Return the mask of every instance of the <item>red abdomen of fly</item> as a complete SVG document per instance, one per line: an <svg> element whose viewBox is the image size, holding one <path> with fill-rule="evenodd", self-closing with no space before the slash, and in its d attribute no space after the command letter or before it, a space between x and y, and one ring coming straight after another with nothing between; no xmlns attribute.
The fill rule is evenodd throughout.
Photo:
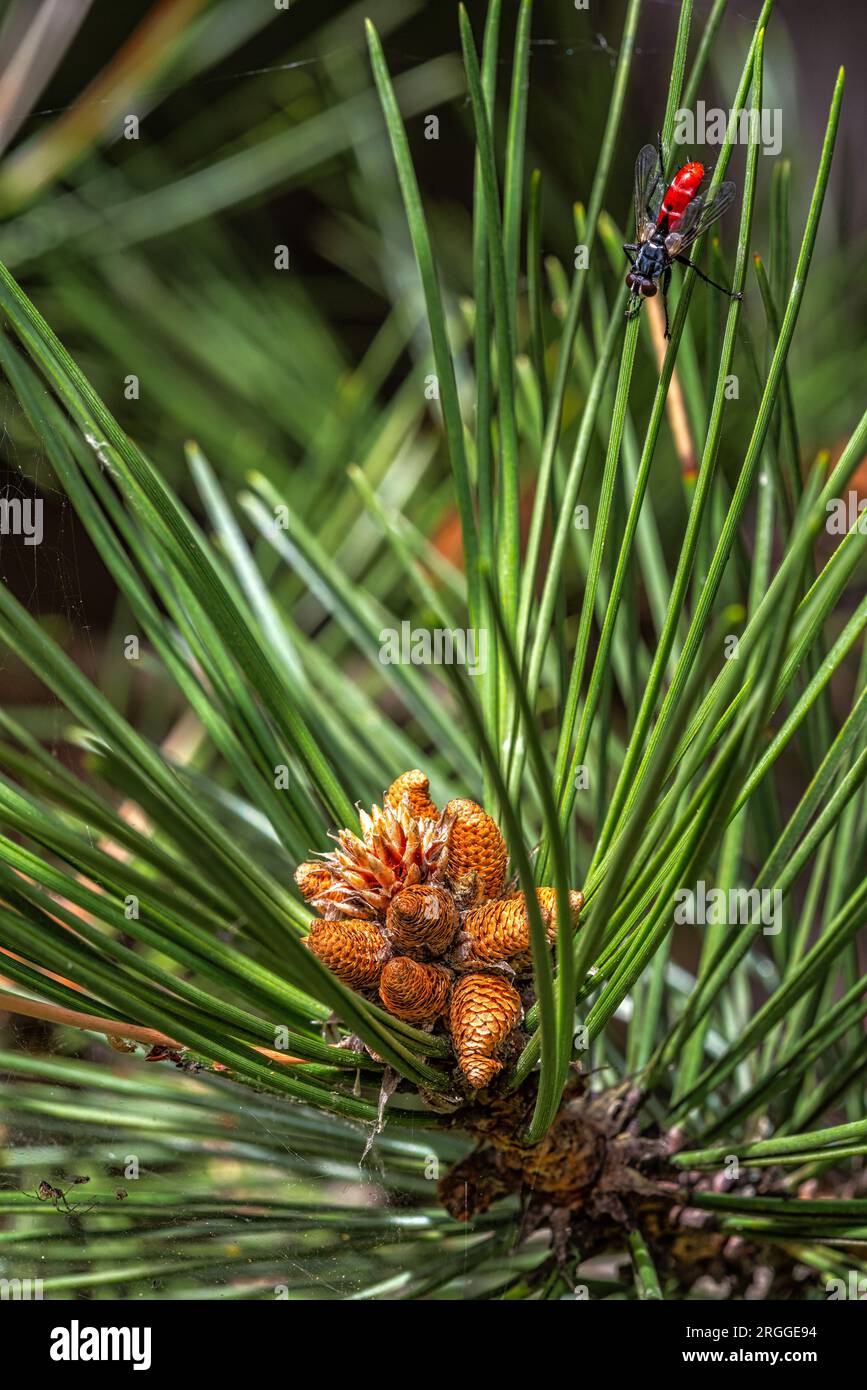
<svg viewBox="0 0 867 1390"><path fill-rule="evenodd" d="M663 219L667 218L667 232L675 231L686 208L695 196L703 180L705 172L704 166L698 162L690 162L681 167L674 177L667 190L661 206L657 221L658 226L663 225Z"/></svg>

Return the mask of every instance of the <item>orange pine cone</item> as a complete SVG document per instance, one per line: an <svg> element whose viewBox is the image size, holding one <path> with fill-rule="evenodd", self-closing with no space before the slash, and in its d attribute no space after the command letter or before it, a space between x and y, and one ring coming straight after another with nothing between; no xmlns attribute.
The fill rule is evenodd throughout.
<svg viewBox="0 0 867 1390"><path fill-rule="evenodd" d="M511 959L529 950L530 942L529 923L524 895L518 894L475 908L466 914L463 924L466 938L461 947L461 954L466 961L493 963ZM557 932L557 905L556 890L548 886L536 889L537 898L549 943L554 944ZM570 912L575 925L583 903L583 895L573 891L570 895Z"/></svg>
<svg viewBox="0 0 867 1390"><path fill-rule="evenodd" d="M319 920L312 922L309 933L305 940L308 947L342 982L354 989L372 988L379 980L383 965L389 954L388 944L375 924L361 919L348 918L339 921Z"/></svg>
<svg viewBox="0 0 867 1390"><path fill-rule="evenodd" d="M323 858L324 867L332 874L332 883L314 897L315 906L329 917L342 914L351 919L382 919L392 897L404 887L424 882L439 882L444 874L448 837L448 824L443 817L417 819L410 807L408 798L403 795L397 808L373 806L369 812L359 808L360 836L345 828L333 835L338 847Z"/></svg>
<svg viewBox="0 0 867 1390"><path fill-rule="evenodd" d="M306 901L310 902L320 893L331 886L333 882L333 876L330 870L322 863L315 861L305 861L299 865L295 871L294 878L299 890Z"/></svg>
<svg viewBox="0 0 867 1390"><path fill-rule="evenodd" d="M459 978L452 992L449 1014L449 1026L460 1067L469 1084L475 1089L482 1089L503 1068L493 1054L509 1036L521 1017L522 1008L519 994L502 975L468 974Z"/></svg>
<svg viewBox="0 0 867 1390"><path fill-rule="evenodd" d="M384 796L385 805L394 810L398 809L404 796L408 797L410 810L416 819L428 818L433 819L437 818L439 813L429 794L429 780L425 774L416 768L401 774L390 786Z"/></svg>
<svg viewBox="0 0 867 1390"><path fill-rule="evenodd" d="M449 834L447 868L448 878L457 887L473 873L477 874L480 899L499 898L505 883L508 853L504 839L496 823L479 805L469 799L454 799L447 804L446 814L455 817Z"/></svg>
<svg viewBox="0 0 867 1390"><path fill-rule="evenodd" d="M425 884L404 888L392 898L387 911L386 930L393 943L401 950L414 950L426 949L436 956L442 954L450 944L457 928L457 910L453 897L446 890L431 884Z"/></svg>
<svg viewBox="0 0 867 1390"><path fill-rule="evenodd" d="M380 998L388 1011L404 1020L415 1022L428 1021L440 1015L446 1007L452 978L450 972L438 965L420 963L406 956L398 956L387 962L382 971L379 988Z"/></svg>

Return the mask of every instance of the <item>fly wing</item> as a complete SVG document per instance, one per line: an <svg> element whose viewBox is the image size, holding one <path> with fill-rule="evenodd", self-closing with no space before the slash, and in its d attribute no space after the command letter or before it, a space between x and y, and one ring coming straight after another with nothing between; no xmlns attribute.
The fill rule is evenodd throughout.
<svg viewBox="0 0 867 1390"><path fill-rule="evenodd" d="M659 156L655 146L648 144L641 149L637 157L635 169L635 223L637 236L642 240L642 233L648 221L656 222L663 191L663 181L662 172L659 167Z"/></svg>
<svg viewBox="0 0 867 1390"><path fill-rule="evenodd" d="M686 250L711 225L724 213L735 197L736 187L735 182L725 181L719 187L713 196L708 200L699 195L688 204L681 217L677 229L666 238L666 250L672 258Z"/></svg>

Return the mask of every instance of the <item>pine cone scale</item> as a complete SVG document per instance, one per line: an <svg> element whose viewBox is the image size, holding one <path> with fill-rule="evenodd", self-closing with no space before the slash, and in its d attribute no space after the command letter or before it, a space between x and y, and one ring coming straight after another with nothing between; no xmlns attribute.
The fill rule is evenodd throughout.
<svg viewBox="0 0 867 1390"><path fill-rule="evenodd" d="M376 925L364 920L350 918L339 921L319 920L312 923L306 941L308 948L344 983L355 989L371 988L377 984L383 965L389 954L388 944Z"/></svg>
<svg viewBox="0 0 867 1390"><path fill-rule="evenodd" d="M412 815L417 819L436 819L439 813L429 794L429 780L421 770L415 769L403 774L392 783L385 794L384 801L388 807L397 808L406 797Z"/></svg>
<svg viewBox="0 0 867 1390"><path fill-rule="evenodd" d="M472 800L457 799L450 802L445 810L454 818L449 835L447 873L453 885L458 886L467 875L474 872L478 878L481 893L485 899L499 898L505 883L508 855L507 847L499 828L490 816Z"/></svg>
<svg viewBox="0 0 867 1390"><path fill-rule="evenodd" d="M426 950L435 955L443 954L450 944L457 928L457 910L452 896L445 890L435 885L407 886L391 900L386 917L386 932L400 950Z"/></svg>
<svg viewBox="0 0 867 1390"><path fill-rule="evenodd" d="M425 1022L437 1017L446 1009L451 983L451 972L438 965L421 963L403 955L390 960L383 969L379 988L380 998L387 1009L396 1016L409 1022Z"/></svg>
<svg viewBox="0 0 867 1390"><path fill-rule="evenodd" d="M520 997L512 985L501 975L469 974L460 978L453 989L449 1016L450 1028L460 1067L470 1085L476 1088L484 1086L503 1066L493 1054L508 1037L520 1019L522 1011Z"/></svg>
<svg viewBox="0 0 867 1390"><path fill-rule="evenodd" d="M465 916L463 926L465 937L462 949L463 960L492 964L523 955L530 949L530 925L524 894L516 894L504 899L472 909ZM547 886L536 889L540 911L549 944L554 944L557 934L557 891ZM575 926L584 898L580 893L570 893L570 915Z"/></svg>

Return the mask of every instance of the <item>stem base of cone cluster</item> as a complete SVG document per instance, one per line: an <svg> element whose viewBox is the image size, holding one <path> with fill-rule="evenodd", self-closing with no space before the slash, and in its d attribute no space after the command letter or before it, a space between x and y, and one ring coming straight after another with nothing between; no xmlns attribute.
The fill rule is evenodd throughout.
<svg viewBox="0 0 867 1390"><path fill-rule="evenodd" d="M580 1076L567 1089L556 1121L540 1143L528 1147L522 1140L536 1100L532 1077L519 1091L486 1099L488 1103L464 1108L454 1115L455 1125L478 1140L477 1149L446 1172L439 1185L440 1202L454 1219L468 1222L508 1196L520 1199L522 1237L548 1229L553 1260L572 1282L576 1263L625 1245L629 1232L638 1229L651 1247L657 1269L686 1288L700 1280L730 1296L742 1296L764 1279L775 1291L761 1297L798 1297L795 1261L780 1249L752 1243L715 1228L713 1213L690 1205L690 1197L701 1192L750 1190L767 1196L784 1193L782 1170L767 1169L722 1182L717 1174L688 1173L671 1162L680 1140L679 1132L664 1134L640 1122L644 1093L628 1082L594 1094ZM552 1267L546 1262L536 1273L541 1280Z"/></svg>

